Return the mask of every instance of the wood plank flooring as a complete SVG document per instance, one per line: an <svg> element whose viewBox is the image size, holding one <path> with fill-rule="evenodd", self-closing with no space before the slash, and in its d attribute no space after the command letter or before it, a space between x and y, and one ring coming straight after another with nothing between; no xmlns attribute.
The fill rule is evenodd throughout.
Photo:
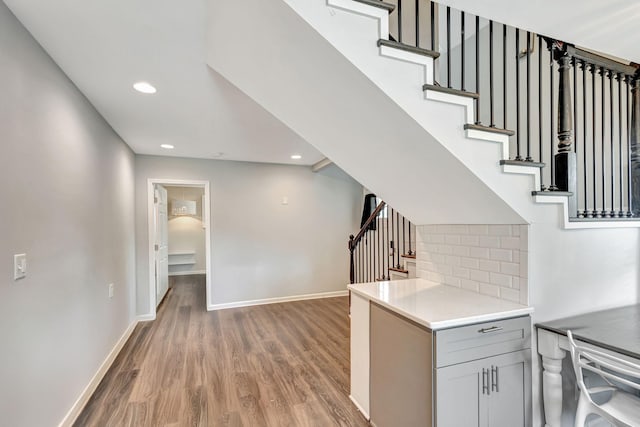
<svg viewBox="0 0 640 427"><path fill-rule="evenodd" d="M366 421L349 400L349 326L347 298L331 298L206 312L204 277L184 276L177 279L159 310L157 319L138 326L74 425L79 426L151 426L155 427L202 426L369 426Z"/></svg>

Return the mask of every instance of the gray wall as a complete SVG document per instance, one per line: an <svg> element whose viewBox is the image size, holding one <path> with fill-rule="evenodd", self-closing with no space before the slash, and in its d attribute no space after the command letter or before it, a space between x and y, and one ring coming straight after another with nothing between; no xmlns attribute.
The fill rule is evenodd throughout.
<svg viewBox="0 0 640 427"><path fill-rule="evenodd" d="M133 154L4 5L0 2L0 143L2 150L0 157L0 339L0 424L8 426L53 426L59 423L87 385L132 320L135 268L133 231L134 227ZM13 253L28 253L28 277L13 282ZM115 297L108 299L108 283L115 283Z"/></svg>
<svg viewBox="0 0 640 427"><path fill-rule="evenodd" d="M146 156L136 156L136 204L137 290L137 308L139 316L149 314L148 240L147 211L147 180L151 178L207 180L211 186L211 203L212 285L209 304L222 304L251 300L344 290L348 282L348 235L357 231L361 212L362 186L333 165L315 174L307 167L210 160L201 160ZM288 196L288 205L282 205L282 196Z"/></svg>

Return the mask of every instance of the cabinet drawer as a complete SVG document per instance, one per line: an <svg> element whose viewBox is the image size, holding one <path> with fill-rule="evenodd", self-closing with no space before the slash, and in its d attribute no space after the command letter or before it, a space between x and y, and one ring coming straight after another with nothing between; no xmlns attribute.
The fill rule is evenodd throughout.
<svg viewBox="0 0 640 427"><path fill-rule="evenodd" d="M436 367L441 367L520 350L530 348L531 329L529 316L515 318L482 323L461 327L435 331L435 349Z"/></svg>

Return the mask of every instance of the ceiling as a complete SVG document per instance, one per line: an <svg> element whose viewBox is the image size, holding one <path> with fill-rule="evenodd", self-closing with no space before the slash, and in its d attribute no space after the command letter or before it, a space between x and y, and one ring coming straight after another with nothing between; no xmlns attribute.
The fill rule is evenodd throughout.
<svg viewBox="0 0 640 427"><path fill-rule="evenodd" d="M324 156L282 123L205 64L205 0L135 0L88 1L84 0L5 0L6 4L115 130L136 153L143 154L309 165L321 160ZM158 89L156 94L146 95L136 92L131 86L138 81L148 81ZM172 150L161 149L160 144L170 144L176 147ZM291 160L293 154L301 154L302 160Z"/></svg>
<svg viewBox="0 0 640 427"><path fill-rule="evenodd" d="M449 6L503 23L562 40L576 45L635 62L640 64L640 34L636 28L640 19L640 2L635 0L483 0L438 0Z"/></svg>
<svg viewBox="0 0 640 427"><path fill-rule="evenodd" d="M7 5L118 133L136 153L277 163L313 164L324 156L265 110L205 64L206 0L120 0L98 1L74 0L4 0ZM635 0L535 0L441 0L445 4L529 30L552 36L592 49L640 62L640 35L634 26L640 17L640 3ZM132 83L143 80L152 83L159 91L153 95L144 95L132 90ZM160 148L161 143L174 145L176 149L168 151ZM291 154L302 154L302 160L291 160Z"/></svg>

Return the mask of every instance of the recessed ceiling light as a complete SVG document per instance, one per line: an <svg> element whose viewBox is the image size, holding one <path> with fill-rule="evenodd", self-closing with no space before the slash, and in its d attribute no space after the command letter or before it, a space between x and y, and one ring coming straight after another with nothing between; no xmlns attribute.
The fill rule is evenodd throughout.
<svg viewBox="0 0 640 427"><path fill-rule="evenodd" d="M154 86L147 82L141 81L142 82L138 82L133 85L134 89L138 91L139 92L146 94L152 94L156 93L157 90Z"/></svg>
<svg viewBox="0 0 640 427"><path fill-rule="evenodd" d="M302 158L302 156L298 154L293 154L295 155L291 155L291 159L296 160L298 160Z"/></svg>
<svg viewBox="0 0 640 427"><path fill-rule="evenodd" d="M173 145L169 144L160 144L161 148L166 149L174 149L175 147Z"/></svg>

